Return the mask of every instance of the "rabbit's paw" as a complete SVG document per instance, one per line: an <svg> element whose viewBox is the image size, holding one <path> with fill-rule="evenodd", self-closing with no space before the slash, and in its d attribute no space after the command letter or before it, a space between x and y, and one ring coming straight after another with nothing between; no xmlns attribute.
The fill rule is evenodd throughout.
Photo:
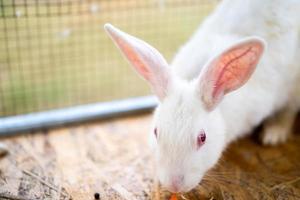
<svg viewBox="0 0 300 200"><path fill-rule="evenodd" d="M265 121L263 127L263 129L261 135L261 142L265 145L270 145L272 146L284 143L288 139L291 134L292 128L293 123L296 116L296 113L290 110L286 109L284 109Z"/></svg>
<svg viewBox="0 0 300 200"><path fill-rule="evenodd" d="M285 127L279 126L281 125L275 125L274 123L274 126L267 125L267 127L265 124L261 137L261 141L264 145L268 145L273 146L284 143L288 138L290 134L290 130Z"/></svg>

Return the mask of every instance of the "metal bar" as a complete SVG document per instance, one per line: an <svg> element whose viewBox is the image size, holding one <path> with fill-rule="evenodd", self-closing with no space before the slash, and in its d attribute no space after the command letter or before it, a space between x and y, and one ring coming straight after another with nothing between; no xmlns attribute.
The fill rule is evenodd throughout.
<svg viewBox="0 0 300 200"><path fill-rule="evenodd" d="M147 96L143 97L133 98L123 100L101 103L92 104L73 107L29 114L9 117L0 118L0 136L6 136L15 134L27 131L30 131L58 126L59 126L71 123L81 122L94 119L103 119L107 118L120 116L126 114L132 114L145 111L149 111L153 109L157 104L157 99L153 96Z"/></svg>

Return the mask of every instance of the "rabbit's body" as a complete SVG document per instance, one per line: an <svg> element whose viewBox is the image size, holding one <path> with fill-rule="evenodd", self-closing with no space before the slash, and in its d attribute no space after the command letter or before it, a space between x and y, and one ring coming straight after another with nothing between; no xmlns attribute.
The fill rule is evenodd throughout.
<svg viewBox="0 0 300 200"><path fill-rule="evenodd" d="M300 105L299 97L300 91L300 2L293 0L267 0L263 1L257 0L225 0L209 18L204 23L195 34L179 52L171 65L175 73L181 78L191 80L198 77L202 68L208 60L217 55L233 43L245 37L254 35L259 36L265 39L267 44L267 49L255 72L245 86L230 94L223 100L219 106L222 115L226 123L228 142L248 132L255 126L263 121L267 117L287 105L293 105L293 109L298 109Z"/></svg>
<svg viewBox="0 0 300 200"><path fill-rule="evenodd" d="M279 117L265 121L264 143L274 144L285 141L296 112L300 105L300 29L300 0L224 0L220 5L179 52L170 67L161 54L148 44L115 28L110 24L105 25L105 29L135 69L150 85L160 101L155 113L152 133L150 137L154 148L157 162L159 180L166 188L173 192L181 192L188 191L197 185L208 170L215 165L229 142L251 131L251 129L276 112ZM260 59L265 49L265 42L267 46L265 55Z"/></svg>

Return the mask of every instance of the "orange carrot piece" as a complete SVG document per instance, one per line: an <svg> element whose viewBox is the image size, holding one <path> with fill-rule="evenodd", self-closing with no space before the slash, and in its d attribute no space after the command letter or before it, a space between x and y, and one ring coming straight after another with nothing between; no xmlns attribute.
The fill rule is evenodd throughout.
<svg viewBox="0 0 300 200"><path fill-rule="evenodd" d="M177 200L177 198L176 194L172 194L170 200Z"/></svg>

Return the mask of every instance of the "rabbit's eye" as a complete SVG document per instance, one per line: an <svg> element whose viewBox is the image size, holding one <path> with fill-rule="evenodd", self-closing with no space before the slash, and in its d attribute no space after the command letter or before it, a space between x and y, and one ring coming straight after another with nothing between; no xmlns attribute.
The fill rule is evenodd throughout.
<svg viewBox="0 0 300 200"><path fill-rule="evenodd" d="M154 129L154 134L157 139L157 133L158 135L157 130L157 128Z"/></svg>
<svg viewBox="0 0 300 200"><path fill-rule="evenodd" d="M201 130L197 137L197 147L198 149L204 144L206 139L206 135L204 131L205 130Z"/></svg>

